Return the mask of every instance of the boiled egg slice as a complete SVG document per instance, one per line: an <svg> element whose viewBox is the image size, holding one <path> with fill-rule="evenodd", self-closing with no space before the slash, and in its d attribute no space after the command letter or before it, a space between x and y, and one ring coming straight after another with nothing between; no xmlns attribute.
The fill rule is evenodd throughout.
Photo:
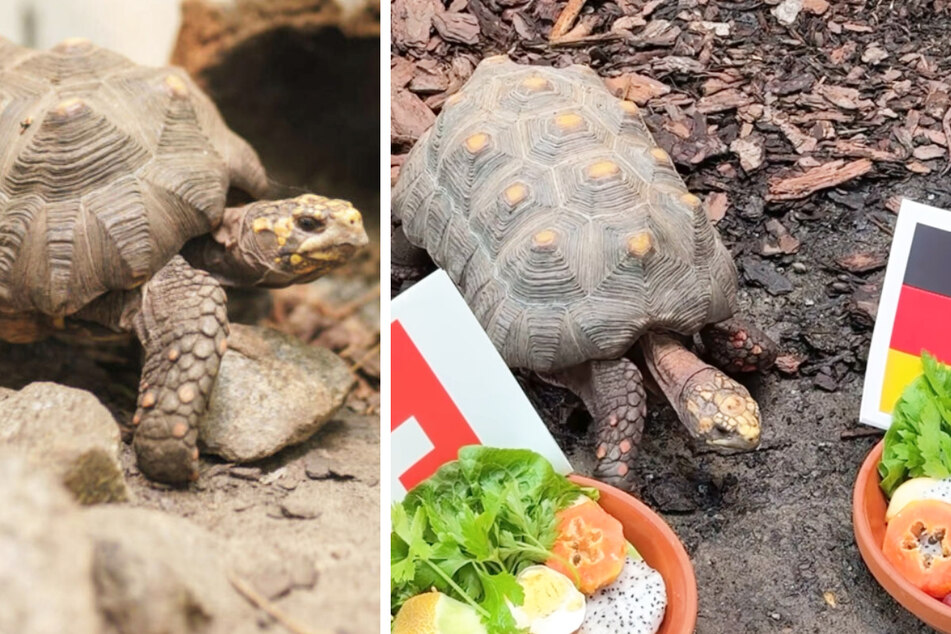
<svg viewBox="0 0 951 634"><path fill-rule="evenodd" d="M524 600L521 606L508 605L519 628L526 628L530 634L572 634L580 628L584 620L586 599L583 594L577 590L571 580L564 575L546 566L538 565L526 568L516 578L524 593Z"/></svg>

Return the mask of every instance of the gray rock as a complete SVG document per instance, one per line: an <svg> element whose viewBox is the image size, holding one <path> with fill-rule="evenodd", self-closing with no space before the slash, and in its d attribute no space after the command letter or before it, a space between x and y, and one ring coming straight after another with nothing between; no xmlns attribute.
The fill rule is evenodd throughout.
<svg viewBox="0 0 951 634"><path fill-rule="evenodd" d="M95 604L93 586L91 582L92 548L82 534L75 503L50 473L36 470L17 450L4 448L0 453L0 582L0 632L15 632L19 634L99 633L102 626Z"/></svg>
<svg viewBox="0 0 951 634"><path fill-rule="evenodd" d="M200 424L200 438L205 450L236 462L249 462L272 455L287 446L301 442L311 437L341 407L355 380L346 363L329 350L306 345L297 339L269 329L232 324L229 348L223 359L207 413Z"/></svg>
<svg viewBox="0 0 951 634"><path fill-rule="evenodd" d="M86 532L93 544L93 577L100 609L112 628L108 634L229 633L257 631L253 624L255 611L234 588L229 580L229 555L218 538L188 520L149 509L102 506L87 509L82 513Z"/></svg>
<svg viewBox="0 0 951 634"><path fill-rule="evenodd" d="M281 510L286 517L296 519L313 519L317 517L321 514L321 501L310 488L302 488L294 491L287 495L281 503Z"/></svg>
<svg viewBox="0 0 951 634"><path fill-rule="evenodd" d="M120 432L117 424L109 412L91 393L51 383L40 382L31 384L17 392L0 397L0 442L10 443L24 453L32 464L54 473L82 504L91 504L127 500L128 492L119 458Z"/></svg>

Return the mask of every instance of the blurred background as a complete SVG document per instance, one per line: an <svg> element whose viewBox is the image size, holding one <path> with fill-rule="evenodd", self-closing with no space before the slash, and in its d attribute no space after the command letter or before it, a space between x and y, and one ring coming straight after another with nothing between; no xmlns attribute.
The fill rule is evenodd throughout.
<svg viewBox="0 0 951 634"><path fill-rule="evenodd" d="M94 3L87 0L4 0L0 5L0 33L8 39L33 48L47 48L68 37L85 37L103 46L120 52L141 64L160 65L166 64L171 55L180 23L180 0L98 0Z"/></svg>

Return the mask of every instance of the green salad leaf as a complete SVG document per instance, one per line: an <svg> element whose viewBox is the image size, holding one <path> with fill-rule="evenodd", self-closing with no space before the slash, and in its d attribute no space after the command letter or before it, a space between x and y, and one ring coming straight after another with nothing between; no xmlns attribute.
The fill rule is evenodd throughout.
<svg viewBox="0 0 951 634"><path fill-rule="evenodd" d="M896 488L907 479L924 476L940 479L951 476L951 366L942 364L925 351L922 355L924 374L915 379L903 392L894 409L891 427L885 434L883 456L878 468L881 479L881 487L889 498Z"/></svg>
<svg viewBox="0 0 951 634"><path fill-rule="evenodd" d="M520 606L525 598L515 576L525 567L546 561L557 536L556 512L569 506L582 494L597 500L597 490L577 486L558 474L544 457L529 450L504 449L471 446L460 449L457 461L448 463L408 493L405 499L391 508L391 608L394 615L408 598L434 588L477 609L490 634L516 634L520 631L505 602Z"/></svg>

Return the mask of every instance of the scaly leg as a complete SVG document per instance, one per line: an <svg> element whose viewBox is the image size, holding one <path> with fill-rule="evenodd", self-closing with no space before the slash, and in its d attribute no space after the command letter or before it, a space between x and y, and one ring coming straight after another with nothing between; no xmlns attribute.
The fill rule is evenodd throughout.
<svg viewBox="0 0 951 634"><path fill-rule="evenodd" d="M597 466L594 474L596 478L628 491L633 488L634 480L632 469L636 452L641 440L646 412L646 397L641 373L635 364L626 357L618 360L592 361L559 373L543 378L572 390L581 398L592 417L595 425Z"/></svg>
<svg viewBox="0 0 951 634"><path fill-rule="evenodd" d="M756 370L764 370L773 365L779 348L763 331L739 317L733 317L718 323L711 324L703 328L700 333L707 354L717 367L729 372L748 372Z"/></svg>
<svg viewBox="0 0 951 634"><path fill-rule="evenodd" d="M391 294L395 295L421 279L435 268L435 266L425 250L413 245L406 236L401 225L392 222L391 233Z"/></svg>
<svg viewBox="0 0 951 634"><path fill-rule="evenodd" d="M206 272L192 268L182 257L176 256L143 287L140 311L133 318L134 329L146 352L137 410L132 422L136 426L134 444L140 470L151 479L178 485L198 478L197 422L205 412L221 359L227 347L228 326L225 293L217 281Z"/></svg>

